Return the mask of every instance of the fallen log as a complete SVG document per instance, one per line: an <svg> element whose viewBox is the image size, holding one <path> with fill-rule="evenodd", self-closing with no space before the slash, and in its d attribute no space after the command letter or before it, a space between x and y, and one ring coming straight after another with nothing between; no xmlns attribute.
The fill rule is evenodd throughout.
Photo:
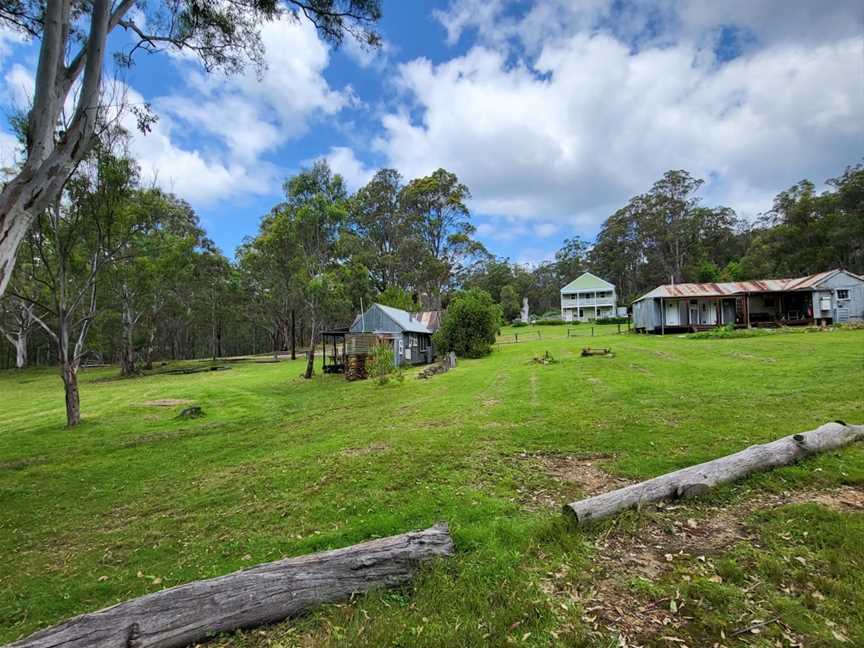
<svg viewBox="0 0 864 648"><path fill-rule="evenodd" d="M814 430L788 436L766 444L752 446L740 452L663 475L650 480L570 503L564 506L564 513L574 515L579 524L608 517L628 508L638 507L642 504L664 500L697 496L715 486L736 480L752 473L786 465L813 454L842 447L855 441L864 439L864 425L848 425L839 421L825 424Z"/></svg>
<svg viewBox="0 0 864 648"><path fill-rule="evenodd" d="M409 581L415 575L419 563L432 558L453 555L454 547L446 524L438 524L428 529L370 541L344 548L264 564L216 578L194 582L153 593L92 613L84 614L10 644L6 648L168 648L184 646L217 633L272 623L303 613L323 603L339 601L378 587L392 587Z"/></svg>

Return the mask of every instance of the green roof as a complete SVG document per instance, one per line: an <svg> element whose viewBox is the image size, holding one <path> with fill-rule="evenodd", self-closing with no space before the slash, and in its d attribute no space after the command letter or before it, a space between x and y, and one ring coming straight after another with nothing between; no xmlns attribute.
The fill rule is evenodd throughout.
<svg viewBox="0 0 864 648"><path fill-rule="evenodd" d="M601 278L586 271L580 276L561 288L561 292L589 290L606 290L613 289L614 291L615 286Z"/></svg>

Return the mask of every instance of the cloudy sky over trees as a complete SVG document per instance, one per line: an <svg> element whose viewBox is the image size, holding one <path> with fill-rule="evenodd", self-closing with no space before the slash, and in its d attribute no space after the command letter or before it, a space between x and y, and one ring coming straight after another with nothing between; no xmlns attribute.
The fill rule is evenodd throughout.
<svg viewBox="0 0 864 648"><path fill-rule="evenodd" d="M283 179L324 156L354 191L380 167L394 167L409 179L445 167L470 186L479 239L493 252L524 262L550 258L566 236L594 237L605 218L669 169L682 168L707 181L701 191L709 202L730 206L745 218L769 209L776 193L805 177L820 182L859 160L864 146L864 9L855 1L674 2L452 0L439 2L384 2L383 48L369 53L350 40L337 52L322 41L310 24L284 20L263 26L267 68L259 77L253 68L234 76L205 73L191 56L167 53L140 56L120 80L131 104L150 103L159 118L148 135L135 135L132 152L141 165L142 175L192 203L212 237L229 255L280 195ZM26 106L31 97L37 49L10 33L0 33L0 101L7 116ZM0 163L14 159L15 140L5 119L0 132ZM115 34L115 48L127 36Z"/></svg>

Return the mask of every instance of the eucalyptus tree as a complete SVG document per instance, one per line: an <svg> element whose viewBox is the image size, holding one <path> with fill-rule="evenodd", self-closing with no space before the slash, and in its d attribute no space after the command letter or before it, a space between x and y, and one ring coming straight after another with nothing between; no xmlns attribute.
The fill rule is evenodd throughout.
<svg viewBox="0 0 864 648"><path fill-rule="evenodd" d="M349 35L374 48L381 42L373 27L381 17L380 0L242 0L18 0L8 0L0 5L0 25L17 31L40 43L32 103L26 122L25 162L21 168L0 192L0 297L10 280L19 247L38 214L55 202L68 178L92 146L100 117L105 117L101 97L104 69L108 60L121 67L131 65L136 51L155 52L163 49L193 52L208 71L217 68L236 73L249 63L260 68L265 64L259 26L284 14L311 21L322 38L337 46ZM126 45L108 58L109 36L120 29L127 33ZM139 120L145 130L152 118L146 110L139 111ZM67 103L72 106L68 122L63 120Z"/></svg>
<svg viewBox="0 0 864 648"><path fill-rule="evenodd" d="M150 367L162 314L181 285L188 286L196 259L207 244L197 216L188 204L157 189L136 190L130 208L134 213L139 228L124 244L123 250L106 274L107 284L110 288L121 322L120 362L122 375L130 376L139 372L138 359L142 360L145 369ZM139 340L137 333L140 328L143 334Z"/></svg>
<svg viewBox="0 0 864 648"><path fill-rule="evenodd" d="M403 204L403 184L401 175L395 169L381 169L351 198L349 216L343 236L343 246L352 259L366 267L373 286L380 293L391 287L405 291L413 291L416 281L417 260L423 253L422 241L415 235L410 214Z"/></svg>
<svg viewBox="0 0 864 648"><path fill-rule="evenodd" d="M132 207L137 179L137 168L131 160L116 154L100 143L80 166L59 197L50 206L37 214L35 224L25 239L24 248L27 262L20 265L18 271L25 274L28 283L41 285L42 291L38 297L24 296L48 315L36 319L54 342L66 397L67 426L74 426L80 422L80 399L78 387L78 371L86 350L86 342L98 312L98 277L123 255L128 241L139 230L138 211Z"/></svg>
<svg viewBox="0 0 864 648"><path fill-rule="evenodd" d="M36 309L36 305L29 301L12 295L0 302L0 334L14 347L16 354L16 369L25 369L28 363L28 344L32 331L38 327Z"/></svg>
<svg viewBox="0 0 864 648"><path fill-rule="evenodd" d="M428 176L412 180L403 189L401 198L403 207L411 216L414 233L422 243L424 255L416 260L421 273L420 283L424 289L423 300L425 307L440 308L442 294L445 289L471 258L485 253L484 246L472 238L476 230L470 221L470 211L465 203L472 197L468 187L459 181L455 174L440 168Z"/></svg>
<svg viewBox="0 0 864 648"><path fill-rule="evenodd" d="M326 162L320 161L285 182L286 200L278 216L282 219L286 234L297 244L297 253L294 278L301 295L309 325L310 350L307 357L306 378L311 378L314 359L314 347L320 326L327 315L345 303L346 296L338 279L338 236L347 219L348 207L348 196L342 177L333 173Z"/></svg>

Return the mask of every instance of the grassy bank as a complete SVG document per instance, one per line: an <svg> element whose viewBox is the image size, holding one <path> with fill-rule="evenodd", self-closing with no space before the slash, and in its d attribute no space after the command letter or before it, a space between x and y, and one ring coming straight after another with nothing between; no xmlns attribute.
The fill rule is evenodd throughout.
<svg viewBox="0 0 864 648"><path fill-rule="evenodd" d="M615 326L596 329L590 346L612 346L615 357L580 358L587 337L566 337L566 327L528 327L502 331L502 342L517 332L521 342L499 345L488 359L460 362L457 370L426 380L384 386L319 375L311 382L300 381L301 361L270 364L237 363L227 372L116 379L116 369L89 370L82 375L82 426L64 429L62 385L54 372L42 370L0 373L0 555L0 641L8 641L63 618L158 589L272 560L427 526L439 520L449 521L459 552L455 559L428 569L413 587L327 608L307 619L219 640L225 645L507 645L613 645L616 632L665 646L664 635L696 645L760 621L772 621L735 637L771 645L787 636L814 645L864 644L864 526L855 507L784 499L783 492L820 492L864 484L864 449L855 447L723 489L702 504L656 513L631 514L582 532L562 521L557 505L586 492L586 483L564 472L557 460L592 462L592 470L623 480L649 477L836 419L864 423L864 331L849 331L717 340L621 335ZM635 543L649 531L704 528L720 510L738 506L735 535L721 546L691 547L680 560L672 542L659 553L662 569L619 571L604 558L604 542ZM604 607L612 599L629 608L652 605L673 620L656 628L635 628ZM177 412L188 403L203 407L204 418L178 421ZM546 366L530 362L548 350L557 362ZM778 498L759 508L746 505L768 495Z"/></svg>

